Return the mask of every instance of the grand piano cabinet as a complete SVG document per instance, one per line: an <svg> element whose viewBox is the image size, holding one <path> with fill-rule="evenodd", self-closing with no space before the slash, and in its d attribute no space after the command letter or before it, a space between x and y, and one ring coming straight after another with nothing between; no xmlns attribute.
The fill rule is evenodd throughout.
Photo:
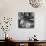
<svg viewBox="0 0 46 46"><path fill-rule="evenodd" d="M16 43L16 46L28 46L28 43Z"/></svg>

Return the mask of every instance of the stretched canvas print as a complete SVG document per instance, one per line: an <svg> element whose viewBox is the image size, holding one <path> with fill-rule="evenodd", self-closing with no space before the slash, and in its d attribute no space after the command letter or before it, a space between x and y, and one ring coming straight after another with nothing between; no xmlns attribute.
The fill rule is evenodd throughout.
<svg viewBox="0 0 46 46"><path fill-rule="evenodd" d="M18 12L18 27L21 28L34 28L34 13L32 12Z"/></svg>

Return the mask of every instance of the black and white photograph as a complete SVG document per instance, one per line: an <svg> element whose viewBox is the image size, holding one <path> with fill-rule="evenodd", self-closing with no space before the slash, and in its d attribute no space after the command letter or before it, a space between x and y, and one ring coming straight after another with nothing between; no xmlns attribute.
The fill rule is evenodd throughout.
<svg viewBox="0 0 46 46"><path fill-rule="evenodd" d="M18 12L18 27L21 28L34 28L34 13L32 12Z"/></svg>

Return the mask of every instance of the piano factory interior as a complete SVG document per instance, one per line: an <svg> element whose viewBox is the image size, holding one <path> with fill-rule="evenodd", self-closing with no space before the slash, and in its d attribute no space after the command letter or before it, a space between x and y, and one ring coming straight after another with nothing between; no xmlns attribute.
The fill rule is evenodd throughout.
<svg viewBox="0 0 46 46"><path fill-rule="evenodd" d="M0 46L46 46L46 1L44 0L0 0Z"/></svg>

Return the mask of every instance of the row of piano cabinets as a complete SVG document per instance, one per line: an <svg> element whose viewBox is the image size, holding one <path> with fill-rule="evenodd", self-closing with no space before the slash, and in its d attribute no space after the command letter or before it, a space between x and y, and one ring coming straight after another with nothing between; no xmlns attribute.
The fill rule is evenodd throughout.
<svg viewBox="0 0 46 46"><path fill-rule="evenodd" d="M46 46L46 43L16 43L16 46Z"/></svg>
<svg viewBox="0 0 46 46"><path fill-rule="evenodd" d="M29 42L25 43L26 42L23 43L18 42L14 43L10 44L12 43L10 43L6 45L13 46L46 46L46 43L27 43Z"/></svg>
<svg viewBox="0 0 46 46"><path fill-rule="evenodd" d="M6 41L0 41L0 46L46 46L46 42L42 43L43 42L37 43L39 42L34 43L36 42L12 42L8 41L10 42Z"/></svg>

